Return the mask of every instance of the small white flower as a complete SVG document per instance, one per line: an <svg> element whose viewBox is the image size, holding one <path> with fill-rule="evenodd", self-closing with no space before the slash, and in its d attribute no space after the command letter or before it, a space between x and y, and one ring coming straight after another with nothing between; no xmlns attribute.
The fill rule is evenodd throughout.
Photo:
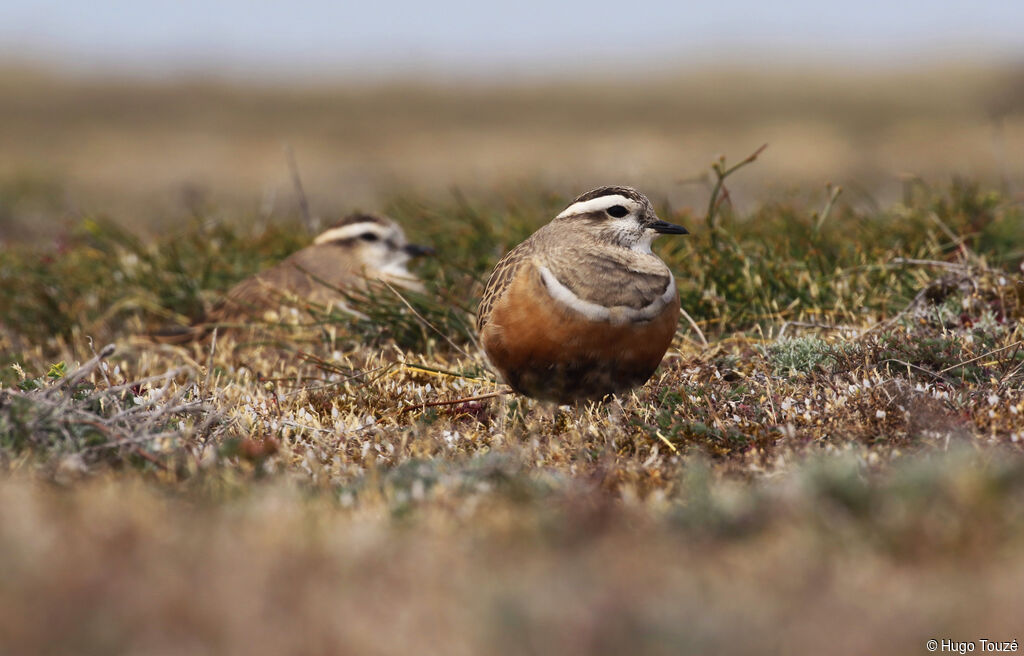
<svg viewBox="0 0 1024 656"><path fill-rule="evenodd" d="M875 415L877 419L884 419L886 416L886 412L883 410L878 410Z"/></svg>
<svg viewBox="0 0 1024 656"><path fill-rule="evenodd" d="M450 447L455 445L459 438L459 433L454 431L444 430L441 435L442 438Z"/></svg>

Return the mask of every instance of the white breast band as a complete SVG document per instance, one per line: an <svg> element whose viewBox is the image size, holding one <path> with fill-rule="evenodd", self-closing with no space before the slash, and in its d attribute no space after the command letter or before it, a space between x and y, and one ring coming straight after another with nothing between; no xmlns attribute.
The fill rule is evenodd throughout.
<svg viewBox="0 0 1024 656"><path fill-rule="evenodd" d="M646 306L637 309L626 306L608 307L582 299L557 279L555 275L545 266L538 266L541 276L552 298L563 305L581 314L591 321L609 321L616 324L631 322L649 321L658 315L677 293L674 278L669 271L669 280L664 293Z"/></svg>

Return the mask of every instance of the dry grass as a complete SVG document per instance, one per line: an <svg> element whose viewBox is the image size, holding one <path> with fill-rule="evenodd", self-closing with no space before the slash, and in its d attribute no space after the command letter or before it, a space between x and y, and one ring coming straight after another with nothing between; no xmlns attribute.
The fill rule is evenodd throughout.
<svg viewBox="0 0 1024 656"><path fill-rule="evenodd" d="M823 221L818 207L782 201L741 216L726 212L713 231L685 212L660 211L695 230L691 238L659 247L678 276L683 303L711 343L705 348L685 323L655 379L611 403L554 408L515 397L460 402L499 389L468 328L482 278L498 256L568 200L541 188L523 187L516 196L457 196L443 202L406 193L389 200L389 211L445 257L423 268L432 293L400 299L386 288L352 300L372 321L314 306L282 313L283 321L220 333L216 341L184 347L156 345L138 336L150 328L199 316L222 289L309 238L301 228L276 223L243 229L218 219L218 208L199 207L193 222L158 240L140 240L104 222L86 222L71 233L59 252L25 244L0 254L0 352L13 366L0 373L0 455L6 474L0 492L0 638L13 653L315 653L349 651L357 653L901 653L920 651L926 638L1011 640L1019 628L1022 581L1024 338L1024 221L1019 204L962 181L949 189L914 188L905 203L880 212L839 202ZM87 337L117 347L95 357Z"/></svg>

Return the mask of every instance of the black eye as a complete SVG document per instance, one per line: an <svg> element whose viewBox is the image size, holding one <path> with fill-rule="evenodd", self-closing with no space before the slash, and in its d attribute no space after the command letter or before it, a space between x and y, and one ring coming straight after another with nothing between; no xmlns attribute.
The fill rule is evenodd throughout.
<svg viewBox="0 0 1024 656"><path fill-rule="evenodd" d="M360 235L359 238L365 241L370 242L374 242L379 240L379 235L371 232L367 232Z"/></svg>
<svg viewBox="0 0 1024 656"><path fill-rule="evenodd" d="M619 205L615 205L610 207L605 211L611 216L617 218L622 218L628 214L628 210L623 206Z"/></svg>

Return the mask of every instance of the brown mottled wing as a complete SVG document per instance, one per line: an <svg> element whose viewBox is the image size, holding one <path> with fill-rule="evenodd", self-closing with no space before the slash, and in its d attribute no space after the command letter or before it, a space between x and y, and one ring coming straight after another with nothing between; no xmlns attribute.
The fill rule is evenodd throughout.
<svg viewBox="0 0 1024 656"><path fill-rule="evenodd" d="M532 239L527 239L509 252L498 261L486 284L477 311L476 327L478 332L486 325L495 304L506 292L520 267L534 252Z"/></svg>
<svg viewBox="0 0 1024 656"><path fill-rule="evenodd" d="M226 321L257 315L267 309L274 309L288 302L291 297L321 301L320 297L333 295L332 286L344 287L348 285L353 274L343 261L333 258L329 259L318 255L325 247L312 246L296 252L278 264L240 282L228 291L223 300L212 309L207 318L208 322Z"/></svg>

